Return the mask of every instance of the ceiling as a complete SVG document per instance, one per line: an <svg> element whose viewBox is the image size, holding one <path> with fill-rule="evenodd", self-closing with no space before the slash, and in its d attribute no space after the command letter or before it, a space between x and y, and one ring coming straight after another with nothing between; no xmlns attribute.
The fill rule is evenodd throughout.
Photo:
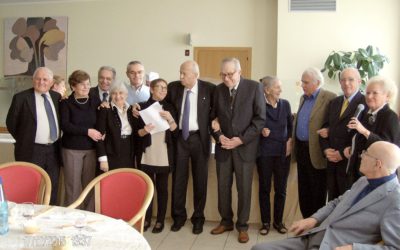
<svg viewBox="0 0 400 250"><path fill-rule="evenodd" d="M0 0L0 5L4 5L21 4L28 4L45 3L49 3L66 2L75 2L92 1L96 1L94 0Z"/></svg>

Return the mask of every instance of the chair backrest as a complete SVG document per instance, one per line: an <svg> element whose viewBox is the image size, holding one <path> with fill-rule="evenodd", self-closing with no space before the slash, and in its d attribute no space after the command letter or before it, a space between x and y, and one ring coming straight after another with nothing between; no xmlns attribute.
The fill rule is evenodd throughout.
<svg viewBox="0 0 400 250"><path fill-rule="evenodd" d="M51 181L47 173L40 167L34 164L26 162L20 162L19 161L0 164L0 175L3 180L6 198L11 201L18 203L27 202L32 202L36 204L41 204L48 205L50 201L51 191Z"/></svg>
<svg viewBox="0 0 400 250"><path fill-rule="evenodd" d="M102 174L90 182L76 201L68 207L75 208L79 206L93 187L95 191L95 212L117 219L122 219L131 225L136 227L139 232L143 233L144 216L153 196L154 188L151 179L143 172L137 169L125 168L120 168Z"/></svg>

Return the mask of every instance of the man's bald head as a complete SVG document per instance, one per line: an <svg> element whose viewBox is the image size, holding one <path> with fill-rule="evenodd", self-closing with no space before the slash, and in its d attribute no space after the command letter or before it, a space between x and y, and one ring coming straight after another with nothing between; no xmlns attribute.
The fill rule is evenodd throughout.
<svg viewBox="0 0 400 250"><path fill-rule="evenodd" d="M400 148L396 145L392 143L384 141L380 141L373 143L367 150L368 154L374 157L379 161L380 161L383 168L383 172L386 168L386 171L390 174L394 173L396 169L400 166Z"/></svg>

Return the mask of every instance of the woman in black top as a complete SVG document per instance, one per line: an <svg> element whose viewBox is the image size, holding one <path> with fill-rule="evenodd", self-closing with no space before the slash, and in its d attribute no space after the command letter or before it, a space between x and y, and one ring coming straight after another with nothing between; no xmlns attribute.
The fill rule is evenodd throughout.
<svg viewBox="0 0 400 250"><path fill-rule="evenodd" d="M358 130L353 140L355 140L353 153L349 147L344 150L344 154L349 160L349 167L347 173L348 184L349 189L353 183L360 177L359 167L361 162L360 158L362 151L367 149L371 144L377 141L387 141L400 146L400 129L398 116L389 106L389 100L394 99L397 93L397 86L390 79L380 76L374 76L367 83L365 96L365 100L367 105L360 121L357 118L353 117L348 124L348 128Z"/></svg>
<svg viewBox="0 0 400 250"><path fill-rule="evenodd" d="M168 177L170 170L173 165L174 145L174 138L177 126L175 122L176 113L172 105L171 105L164 100L167 94L167 82L162 79L155 79L150 84L150 89L151 95L148 101L139 104L141 111L158 101L162 106L163 111L160 112L161 117L168 122L170 128L164 131L151 134L151 132L154 128L154 124L145 124L141 117L134 119L134 132L140 140L141 150L142 154L141 161L139 168L149 175L156 187L157 195L157 218L156 223L152 231L154 233L158 233L162 231L164 227L164 223L167 206L168 192ZM152 205L151 203L146 213L145 224L145 230L151 225Z"/></svg>
<svg viewBox="0 0 400 250"><path fill-rule="evenodd" d="M94 128L96 123L96 115L97 105L95 99L89 98L90 78L88 74L81 70L76 70L70 76L68 81L73 92L69 97L60 103L60 112L61 128L63 132L62 143L62 153L65 181L65 188L66 196L65 205L69 205L76 200L88 183L95 177L96 159L95 142L102 139L102 134ZM89 210L94 210L94 203L87 199L82 208Z"/></svg>
<svg viewBox="0 0 400 250"><path fill-rule="evenodd" d="M100 162L100 169L105 172L111 170L124 167L133 168L134 164L133 160L134 156L133 142L134 138L132 135L133 121L132 108L126 101L128 95L128 91L126 87L123 83L117 83L111 86L110 93L111 97L110 108L102 107L98 111L96 127L105 136L104 140L98 141L96 149L99 162Z"/></svg>
<svg viewBox="0 0 400 250"><path fill-rule="evenodd" d="M270 227L270 200L271 182L272 174L274 177L274 218L273 227L280 233L286 233L287 230L282 220L286 196L287 179L289 172L290 163L292 124L292 117L290 105L288 101L280 98L281 88L281 81L275 77L267 76L261 80L263 85L266 104L266 121L260 137L259 148L259 155L257 159L257 167L259 175L259 201L261 214L262 226L259 234L264 235L268 234Z"/></svg>

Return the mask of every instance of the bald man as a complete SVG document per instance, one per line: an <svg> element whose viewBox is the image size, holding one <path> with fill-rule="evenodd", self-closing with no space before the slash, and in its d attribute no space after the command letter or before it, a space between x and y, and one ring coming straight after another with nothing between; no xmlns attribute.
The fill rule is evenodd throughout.
<svg viewBox="0 0 400 250"><path fill-rule="evenodd" d="M330 102L325 115L324 123L321 130L319 130L320 138L319 138L321 149L327 160L327 179L328 201L332 200L343 194L354 183L347 183L346 172L347 160L343 152L346 147L351 145L351 140L356 131L357 130L348 130L347 124L354 115L359 104L365 105L365 99L363 95L360 91L361 78L357 69L353 68L346 68L341 72L339 80L343 95L336 97Z"/></svg>
<svg viewBox="0 0 400 250"><path fill-rule="evenodd" d="M400 148L394 144L383 141L379 141L372 144L367 150L362 153L360 171L364 176L354 183L351 189L338 198L330 202L310 217L293 223L290 231L300 236L274 242L257 244L252 250L266 249L271 250L283 249L287 250L312 249L331 249L340 250L363 249L398 249L400 238L400 185L395 172L400 164ZM382 240L384 245L375 245Z"/></svg>
<svg viewBox="0 0 400 250"><path fill-rule="evenodd" d="M210 139L211 124L210 115L215 87L213 84L203 81L199 79L200 73L198 64L194 61L189 60L181 64L180 69L180 81L175 81L168 84L168 92L166 100L174 106L179 116L178 122L179 128L179 134L177 138L176 166L173 181L172 208L172 215L174 222L171 227L171 231L179 231L184 224L187 218L186 203L187 188L189 176L189 166L191 167L193 180L194 210L191 219L193 226L192 234L200 234L203 230L203 225L205 220L204 211L206 200L208 172L208 160L210 153L210 148L211 144ZM185 117L187 117L187 130L185 130ZM187 112L188 116L184 116L186 108L188 108ZM190 159L191 165L188 164Z"/></svg>

